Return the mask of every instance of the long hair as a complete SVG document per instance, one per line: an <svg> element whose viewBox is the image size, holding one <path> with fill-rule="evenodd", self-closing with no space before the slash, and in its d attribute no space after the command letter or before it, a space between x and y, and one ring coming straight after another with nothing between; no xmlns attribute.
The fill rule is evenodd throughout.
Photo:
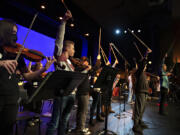
<svg viewBox="0 0 180 135"><path fill-rule="evenodd" d="M17 27L16 23L11 20L7 19L3 20L0 20L0 46L5 45L13 45L14 43L13 39L12 38L13 27L16 26Z"/></svg>

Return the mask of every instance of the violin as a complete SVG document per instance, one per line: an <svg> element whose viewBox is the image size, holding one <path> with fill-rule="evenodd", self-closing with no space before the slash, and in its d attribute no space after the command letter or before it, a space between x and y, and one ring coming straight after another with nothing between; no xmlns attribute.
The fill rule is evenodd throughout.
<svg viewBox="0 0 180 135"><path fill-rule="evenodd" d="M84 69L88 68L88 66L83 64L83 61L78 58L76 58L70 57L70 59L73 65L76 67Z"/></svg>
<svg viewBox="0 0 180 135"><path fill-rule="evenodd" d="M45 58L46 58L41 52L33 49L29 49L25 48L20 44L16 43L16 46L4 46L3 49L7 52L12 54L17 55L20 50L22 49L22 55L27 59L34 62L39 62Z"/></svg>

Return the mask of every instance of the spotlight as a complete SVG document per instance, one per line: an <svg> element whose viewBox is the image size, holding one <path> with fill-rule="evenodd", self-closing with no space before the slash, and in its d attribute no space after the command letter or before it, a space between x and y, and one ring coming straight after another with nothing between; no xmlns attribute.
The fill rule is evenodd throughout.
<svg viewBox="0 0 180 135"><path fill-rule="evenodd" d="M148 64L152 64L152 61L149 61Z"/></svg>
<svg viewBox="0 0 180 135"><path fill-rule="evenodd" d="M134 30L130 31L133 33L134 33Z"/></svg>
<svg viewBox="0 0 180 135"><path fill-rule="evenodd" d="M74 27L74 24L72 23L69 25L72 27Z"/></svg>
<svg viewBox="0 0 180 135"><path fill-rule="evenodd" d="M41 9L45 9L46 8L45 5L41 5Z"/></svg>
<svg viewBox="0 0 180 135"><path fill-rule="evenodd" d="M126 34L127 32L125 29L124 33Z"/></svg>
<svg viewBox="0 0 180 135"><path fill-rule="evenodd" d="M64 19L62 18L64 17L59 17L60 20Z"/></svg>
<svg viewBox="0 0 180 135"><path fill-rule="evenodd" d="M87 37L89 36L89 33L87 33L83 34Z"/></svg>
<svg viewBox="0 0 180 135"><path fill-rule="evenodd" d="M117 35L121 33L122 32L118 29L116 29L115 32Z"/></svg>
<svg viewBox="0 0 180 135"><path fill-rule="evenodd" d="M142 30L138 29L138 33L142 32L140 31Z"/></svg>

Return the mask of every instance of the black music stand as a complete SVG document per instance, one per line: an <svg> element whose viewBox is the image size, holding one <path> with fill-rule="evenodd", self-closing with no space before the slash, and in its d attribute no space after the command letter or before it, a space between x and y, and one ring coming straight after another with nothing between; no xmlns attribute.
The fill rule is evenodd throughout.
<svg viewBox="0 0 180 135"><path fill-rule="evenodd" d="M105 120L105 128L102 130L97 132L98 135L115 135L117 134L112 131L108 130L107 131L108 119L108 107L110 103L111 98L109 94L111 90L111 94L112 92L112 86L115 78L118 71L118 70L109 66L105 66L102 70L99 77L98 78L94 86L94 88L102 88L100 89L104 91L101 91L106 95L104 95L107 99L105 103L105 109L106 113Z"/></svg>
<svg viewBox="0 0 180 135"><path fill-rule="evenodd" d="M37 101L45 100L57 97L57 96L61 96L64 92L67 93L71 93L74 89L78 87L83 80L84 80L87 75L87 74L75 72L59 70L56 70L58 71L48 73L46 77L45 77L43 81L36 90L27 101L27 103L30 103L32 100ZM65 91L60 91L60 90L64 90Z"/></svg>

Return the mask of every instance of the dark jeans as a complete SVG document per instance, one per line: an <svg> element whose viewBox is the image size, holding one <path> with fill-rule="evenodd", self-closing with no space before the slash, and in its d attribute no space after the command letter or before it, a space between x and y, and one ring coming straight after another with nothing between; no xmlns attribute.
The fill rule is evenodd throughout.
<svg viewBox="0 0 180 135"><path fill-rule="evenodd" d="M46 135L54 135L55 132L58 127L59 127L58 132L59 135L65 135L66 130L68 121L70 116L70 113L74 104L75 100L75 95L72 95L71 93L71 95L59 97L54 100L52 116L51 120L48 125L47 132L46 130Z"/></svg>
<svg viewBox="0 0 180 135"><path fill-rule="evenodd" d="M143 114L145 110L146 98L146 94L144 93L136 93L135 97L136 96L135 102L134 115L134 125L138 125L140 121L141 123L143 115Z"/></svg>
<svg viewBox="0 0 180 135"><path fill-rule="evenodd" d="M96 112L96 116L97 118L99 114L100 115L101 100L101 96L100 92L98 92L94 91L94 93L93 91L91 95L93 99L93 100L92 104L90 108L90 120L94 119L93 118L94 112L95 114L95 109L97 108Z"/></svg>
<svg viewBox="0 0 180 135"><path fill-rule="evenodd" d="M0 96L0 134L7 135L12 135L13 131L13 126L16 120L16 118L18 110L18 106L16 102L9 102L13 100L11 100L11 97L7 96L9 97L5 96Z"/></svg>
<svg viewBox="0 0 180 135"><path fill-rule="evenodd" d="M79 95L77 96L78 102L78 106L76 119L77 125L76 123L77 127L75 128L82 130L85 128L86 120L88 109L89 99L89 95Z"/></svg>
<svg viewBox="0 0 180 135"><path fill-rule="evenodd" d="M164 105L167 100L168 90L167 88L161 87L160 93L161 97L160 98L160 102L159 113L165 113L165 110Z"/></svg>

